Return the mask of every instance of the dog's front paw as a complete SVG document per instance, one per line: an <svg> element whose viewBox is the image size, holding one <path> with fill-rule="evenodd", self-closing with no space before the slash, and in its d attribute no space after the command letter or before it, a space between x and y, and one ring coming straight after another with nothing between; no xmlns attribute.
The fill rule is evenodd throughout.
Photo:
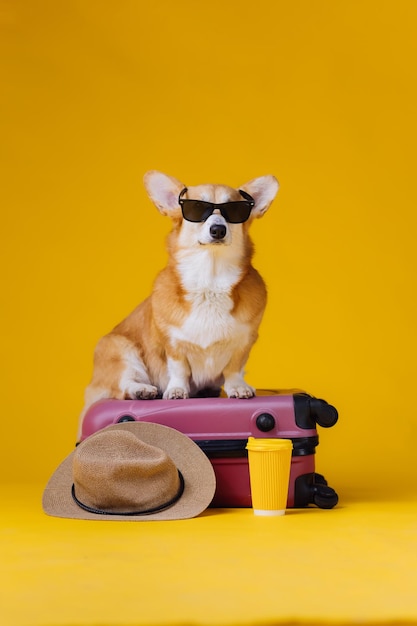
<svg viewBox="0 0 417 626"><path fill-rule="evenodd" d="M133 383L125 390L125 399L139 399L144 400L153 399L157 397L158 393L158 389L154 386L149 384L141 383Z"/></svg>
<svg viewBox="0 0 417 626"><path fill-rule="evenodd" d="M164 392L163 397L165 399L185 399L189 398L189 393L184 388L178 387L171 387L173 388L169 388Z"/></svg>
<svg viewBox="0 0 417 626"><path fill-rule="evenodd" d="M226 389L225 390L229 398L235 398L246 399L251 398L255 396L255 390L248 385L244 384L240 385L232 386Z"/></svg>
<svg viewBox="0 0 417 626"><path fill-rule="evenodd" d="M158 389L152 385L142 384L135 394L137 399L153 399L157 397L158 393Z"/></svg>

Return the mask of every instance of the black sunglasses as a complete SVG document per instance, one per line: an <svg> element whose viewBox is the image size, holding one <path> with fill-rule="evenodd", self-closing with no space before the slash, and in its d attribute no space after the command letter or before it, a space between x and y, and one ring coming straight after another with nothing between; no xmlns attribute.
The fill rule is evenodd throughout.
<svg viewBox="0 0 417 626"><path fill-rule="evenodd" d="M244 199L241 201L231 201L219 204L200 200L186 199L182 197L187 191L186 187L180 193L178 201L181 207L184 219L191 222L204 222L217 208L227 222L236 224L246 222L250 215L251 211L255 204L254 199L246 192L240 189L239 192Z"/></svg>

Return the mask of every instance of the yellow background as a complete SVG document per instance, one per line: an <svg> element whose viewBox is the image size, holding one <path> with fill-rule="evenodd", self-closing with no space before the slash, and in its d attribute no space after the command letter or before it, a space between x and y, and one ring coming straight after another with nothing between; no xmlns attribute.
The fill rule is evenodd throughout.
<svg viewBox="0 0 417 626"><path fill-rule="evenodd" d="M252 228L256 247L255 264L268 283L269 302L259 339L247 367L247 380L258 387L300 387L336 405L341 417L335 428L321 432L316 465L344 500L372 492L407 493L415 489L416 219L416 43L417 3L376 1L190 1L0 0L1 99L1 348L2 452L0 456L0 481L45 482L56 465L72 449L95 342L147 295L155 275L165 262L164 238L170 225L148 201L141 180L146 170L157 168L187 183L220 182L237 186L254 176L274 173L282 187L268 214Z"/></svg>

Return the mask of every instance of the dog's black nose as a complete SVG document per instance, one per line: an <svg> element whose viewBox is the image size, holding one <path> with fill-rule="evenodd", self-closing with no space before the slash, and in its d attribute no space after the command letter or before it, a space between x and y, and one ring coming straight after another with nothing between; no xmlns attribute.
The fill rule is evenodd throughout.
<svg viewBox="0 0 417 626"><path fill-rule="evenodd" d="M222 224L213 224L210 228L210 234L213 239L215 239L219 240L224 238L226 234L226 227Z"/></svg>

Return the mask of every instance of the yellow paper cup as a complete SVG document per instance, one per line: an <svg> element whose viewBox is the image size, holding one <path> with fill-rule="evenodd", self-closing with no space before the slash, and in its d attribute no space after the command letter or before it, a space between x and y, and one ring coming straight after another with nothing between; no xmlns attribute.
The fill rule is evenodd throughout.
<svg viewBox="0 0 417 626"><path fill-rule="evenodd" d="M252 504L254 515L273 516L285 514L288 496L289 480L291 464L292 444L291 440L283 439L273 439L249 437L247 446L250 478Z"/></svg>

